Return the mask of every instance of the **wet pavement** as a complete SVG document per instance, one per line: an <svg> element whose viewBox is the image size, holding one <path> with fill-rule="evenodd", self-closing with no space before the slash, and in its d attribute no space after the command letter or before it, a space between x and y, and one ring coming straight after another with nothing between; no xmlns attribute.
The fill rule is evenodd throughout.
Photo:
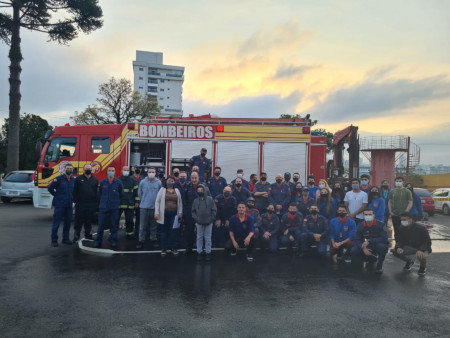
<svg viewBox="0 0 450 338"><path fill-rule="evenodd" d="M51 211L35 209L27 202L0 204L0 332L3 337L30 337L53 336L78 337L220 336L243 337L288 337L297 336L320 337L384 337L392 335L399 337L450 337L449 293L450 289L450 241L444 237L450 233L450 217L438 215L429 220L436 224L432 231L434 253L429 258L428 274L424 277L417 276L417 267L408 273L402 270L403 263L389 254L386 259L383 274L379 276L365 270L358 264L333 266L328 259L294 257L286 251L273 255L265 251L256 251L254 263L246 262L243 251L236 257L229 257L220 251L214 252L212 263L196 262L195 257L161 257L157 254L92 254L75 246L50 247ZM122 240L120 246L131 246Z"/></svg>

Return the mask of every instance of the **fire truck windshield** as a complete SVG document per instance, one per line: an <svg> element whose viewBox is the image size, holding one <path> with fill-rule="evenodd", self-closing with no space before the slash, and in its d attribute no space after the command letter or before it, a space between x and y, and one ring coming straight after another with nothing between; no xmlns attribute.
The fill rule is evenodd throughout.
<svg viewBox="0 0 450 338"><path fill-rule="evenodd" d="M60 159L68 157L72 157L75 155L76 143L76 138L53 138L48 146L44 160L47 162L56 162Z"/></svg>

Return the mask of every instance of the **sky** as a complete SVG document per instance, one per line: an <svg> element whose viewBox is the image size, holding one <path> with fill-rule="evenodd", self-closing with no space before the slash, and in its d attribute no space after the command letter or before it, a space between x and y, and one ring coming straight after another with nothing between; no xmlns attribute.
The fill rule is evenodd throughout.
<svg viewBox="0 0 450 338"><path fill-rule="evenodd" d="M87 35L81 34L66 47L50 41L42 33L22 31L22 112L41 115L53 125L64 125L75 111L81 111L95 102L100 84L108 81L111 77L133 79L132 63L137 50L164 52L164 64L185 66L185 79L183 87L183 110L185 115L215 114L224 117L279 117L281 113L307 115L318 122L317 127L335 132L351 124L358 126L361 137L407 135L421 148L421 164L450 164L450 0L369 0L359 1L331 0L291 1L247 0L219 2L197 0L147 1L99 0L104 13L104 27ZM8 46L0 43L0 121L8 115Z"/></svg>

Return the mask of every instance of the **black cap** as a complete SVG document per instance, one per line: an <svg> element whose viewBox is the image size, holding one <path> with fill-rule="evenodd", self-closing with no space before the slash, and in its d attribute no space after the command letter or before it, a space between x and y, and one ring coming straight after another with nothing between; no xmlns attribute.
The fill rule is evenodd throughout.
<svg viewBox="0 0 450 338"><path fill-rule="evenodd" d="M206 148L202 148L201 151L203 151L207 152L207 149Z"/></svg>

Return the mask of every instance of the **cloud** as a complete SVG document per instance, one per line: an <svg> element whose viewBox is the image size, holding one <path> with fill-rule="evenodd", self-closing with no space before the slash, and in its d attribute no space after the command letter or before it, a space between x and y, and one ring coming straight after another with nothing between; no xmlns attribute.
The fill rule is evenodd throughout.
<svg viewBox="0 0 450 338"><path fill-rule="evenodd" d="M276 80L294 77L295 76L303 76L303 74L312 69L314 69L319 67L321 66L310 65L298 66L290 65L288 66L281 66L277 69L276 74L271 78L275 80Z"/></svg>
<svg viewBox="0 0 450 338"><path fill-rule="evenodd" d="M195 101L185 100L183 104L184 115L194 114L195 115L202 115L206 114L217 115L221 117L255 117L253 118L271 117L275 118L280 116L283 113L287 113L294 114L296 111L296 107L301 100L303 95L298 90L285 97L281 97L280 95L272 94L256 96L248 96L235 99L226 104L209 104L203 101Z"/></svg>
<svg viewBox="0 0 450 338"><path fill-rule="evenodd" d="M423 105L431 101L435 101L450 97L450 83L444 75L439 76L424 78L419 80L405 79L399 79L380 82L375 82L370 80L333 91L324 99L307 112L313 116L327 123L348 121L353 122L370 118L386 116L394 113L398 114L400 109L411 108L415 108Z"/></svg>
<svg viewBox="0 0 450 338"><path fill-rule="evenodd" d="M398 69L398 65L386 65L382 66L376 67L370 70L366 73L366 81L378 81L383 80L390 75L391 75L394 70Z"/></svg>

